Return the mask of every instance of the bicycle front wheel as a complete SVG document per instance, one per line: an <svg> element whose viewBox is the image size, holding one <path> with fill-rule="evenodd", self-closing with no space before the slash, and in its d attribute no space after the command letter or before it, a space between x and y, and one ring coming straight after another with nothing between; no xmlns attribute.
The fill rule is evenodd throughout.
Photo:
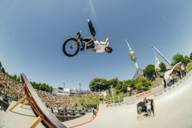
<svg viewBox="0 0 192 128"><path fill-rule="evenodd" d="M65 55L69 57L73 57L73 56L77 55L80 49L80 45L76 38L70 38L66 40L63 45L63 51Z"/></svg>

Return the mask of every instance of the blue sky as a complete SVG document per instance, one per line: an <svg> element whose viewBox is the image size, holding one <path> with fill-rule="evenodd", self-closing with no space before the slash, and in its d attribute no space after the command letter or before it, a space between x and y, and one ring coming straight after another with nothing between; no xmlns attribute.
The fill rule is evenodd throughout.
<svg viewBox="0 0 192 128"><path fill-rule="evenodd" d="M13 74L17 74L24 72L30 80L40 82L46 82L54 86L61 86L64 81L67 87L78 87L78 82L82 83L82 87L86 89L90 80L95 77L101 77L108 78L117 77L121 80L130 79L136 70L128 57L128 50L124 40L127 39L133 48L137 51L138 61L139 65L143 68L150 63L154 63L155 53L150 46L156 45L170 60L172 55L179 52L185 54L192 52L192 0L123 0L119 1L105 0L86 0L82 1L72 0L35 0L31 1L27 0L0 0L0 60L7 70ZM114 51L112 54L98 54L86 51L87 52L82 52L74 58L67 58L62 52L62 46L63 42L67 37L74 36L76 32L81 30L83 35L89 35L87 24L87 20L88 18L92 19L97 32L97 40L103 40L108 36Z"/></svg>

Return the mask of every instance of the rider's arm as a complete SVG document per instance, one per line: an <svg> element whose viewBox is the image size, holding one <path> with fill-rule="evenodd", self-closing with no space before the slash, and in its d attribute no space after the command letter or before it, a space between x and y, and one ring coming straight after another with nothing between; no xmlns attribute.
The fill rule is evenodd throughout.
<svg viewBox="0 0 192 128"><path fill-rule="evenodd" d="M99 45L102 45L109 46L109 42L103 41L98 42L101 44Z"/></svg>

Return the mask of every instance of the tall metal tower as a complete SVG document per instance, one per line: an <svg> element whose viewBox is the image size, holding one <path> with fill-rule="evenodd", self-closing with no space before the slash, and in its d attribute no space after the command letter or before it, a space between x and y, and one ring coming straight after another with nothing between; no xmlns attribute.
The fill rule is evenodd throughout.
<svg viewBox="0 0 192 128"><path fill-rule="evenodd" d="M137 58L135 50L133 50L127 40L125 40L127 44L129 51L129 55L131 60L134 64L136 69L136 71L133 77L133 79L137 79L138 77L143 76L143 71L139 66L137 62Z"/></svg>
<svg viewBox="0 0 192 128"><path fill-rule="evenodd" d="M139 68L139 66L137 62L137 58L135 50L133 50L127 40L125 40L127 44L129 51L129 55L131 60L134 64L137 71Z"/></svg>

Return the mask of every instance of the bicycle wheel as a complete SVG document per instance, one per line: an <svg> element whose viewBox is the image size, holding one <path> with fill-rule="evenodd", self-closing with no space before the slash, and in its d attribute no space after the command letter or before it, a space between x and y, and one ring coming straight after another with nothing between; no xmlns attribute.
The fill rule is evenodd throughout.
<svg viewBox="0 0 192 128"><path fill-rule="evenodd" d="M63 45L63 51L66 56L71 57L75 56L79 51L80 49L80 45L78 41L77 42L76 38L70 38L66 40Z"/></svg>

